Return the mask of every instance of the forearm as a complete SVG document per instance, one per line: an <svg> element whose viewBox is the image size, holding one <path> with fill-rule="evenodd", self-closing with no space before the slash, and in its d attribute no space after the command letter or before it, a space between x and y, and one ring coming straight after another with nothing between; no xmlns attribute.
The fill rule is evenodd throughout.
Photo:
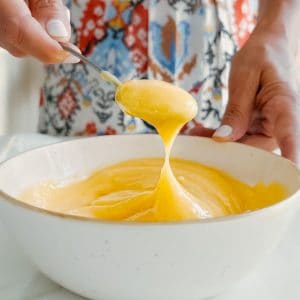
<svg viewBox="0 0 300 300"><path fill-rule="evenodd" d="M291 47L294 52L297 51L298 38L298 34L300 30L300 0L260 0L257 24L257 28L262 28L276 34L284 34L286 35Z"/></svg>

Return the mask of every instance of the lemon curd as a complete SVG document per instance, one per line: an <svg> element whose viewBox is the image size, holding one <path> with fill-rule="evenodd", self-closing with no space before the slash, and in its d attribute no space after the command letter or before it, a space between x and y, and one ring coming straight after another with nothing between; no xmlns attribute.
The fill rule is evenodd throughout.
<svg viewBox="0 0 300 300"><path fill-rule="evenodd" d="M196 162L179 159L172 159L170 164L170 152L175 138L182 126L197 115L197 103L190 94L175 86L161 81L151 80L131 80L119 86L116 93L116 100L123 110L130 115L141 118L154 126L161 137L165 147L165 159L146 158L122 162L99 170L83 180L62 186L57 184L46 183L26 189L19 198L23 201L42 208L63 213L108 220L142 221L140 222L190 220L236 214L261 208L275 203L283 199L288 193L282 185L276 183L268 184L259 183L254 186L250 186L218 170Z"/></svg>

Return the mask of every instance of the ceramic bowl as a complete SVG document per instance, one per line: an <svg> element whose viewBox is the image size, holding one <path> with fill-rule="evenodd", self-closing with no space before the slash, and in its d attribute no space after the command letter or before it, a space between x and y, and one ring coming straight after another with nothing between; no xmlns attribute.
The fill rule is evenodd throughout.
<svg viewBox="0 0 300 300"><path fill-rule="evenodd" d="M249 183L278 181L287 187L290 196L285 200L269 207L241 215L178 223L130 223L98 221L46 211L17 201L17 197L24 188L50 179L61 180L86 175L97 169L123 160L140 157L163 156L162 143L156 135L137 135L135 136L110 136L73 140L35 149L17 156L3 163L0 167L0 218L7 226L25 252L39 269L51 279L66 288L85 297L100 300L198 300L213 296L233 286L252 271L276 247L300 205L300 196L298 191L300 186L299 173L294 165L281 157L250 147L233 143L220 144L206 138L186 137L182 136L177 138L173 151L173 156L194 160L223 170L245 182Z"/></svg>

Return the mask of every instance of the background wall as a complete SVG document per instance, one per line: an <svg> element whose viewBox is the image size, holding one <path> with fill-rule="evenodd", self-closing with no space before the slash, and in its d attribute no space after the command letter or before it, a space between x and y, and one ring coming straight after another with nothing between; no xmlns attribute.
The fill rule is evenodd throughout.
<svg viewBox="0 0 300 300"><path fill-rule="evenodd" d="M44 78L43 66L34 60L32 59L18 59L11 56L5 51L0 48L0 134L6 134L26 132L37 132L38 112L39 90Z"/></svg>

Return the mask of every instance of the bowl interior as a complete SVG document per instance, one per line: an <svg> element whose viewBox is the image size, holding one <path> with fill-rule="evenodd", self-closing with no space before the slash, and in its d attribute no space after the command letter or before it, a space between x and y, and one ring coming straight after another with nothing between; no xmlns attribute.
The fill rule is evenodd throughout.
<svg viewBox="0 0 300 300"><path fill-rule="evenodd" d="M164 153L162 143L157 135L134 135L132 136L108 136L73 140L39 148L23 153L3 163L0 168L0 190L15 198L27 187L50 180L64 183L68 180L82 177L88 175L94 170L123 160L146 157L162 157ZM254 148L235 143L218 143L206 138L179 136L176 141L171 155L200 162L210 166L216 167L249 184L260 182L268 183L274 181L281 183L288 189L290 195L296 192L300 187L299 172L293 164L279 156Z"/></svg>

